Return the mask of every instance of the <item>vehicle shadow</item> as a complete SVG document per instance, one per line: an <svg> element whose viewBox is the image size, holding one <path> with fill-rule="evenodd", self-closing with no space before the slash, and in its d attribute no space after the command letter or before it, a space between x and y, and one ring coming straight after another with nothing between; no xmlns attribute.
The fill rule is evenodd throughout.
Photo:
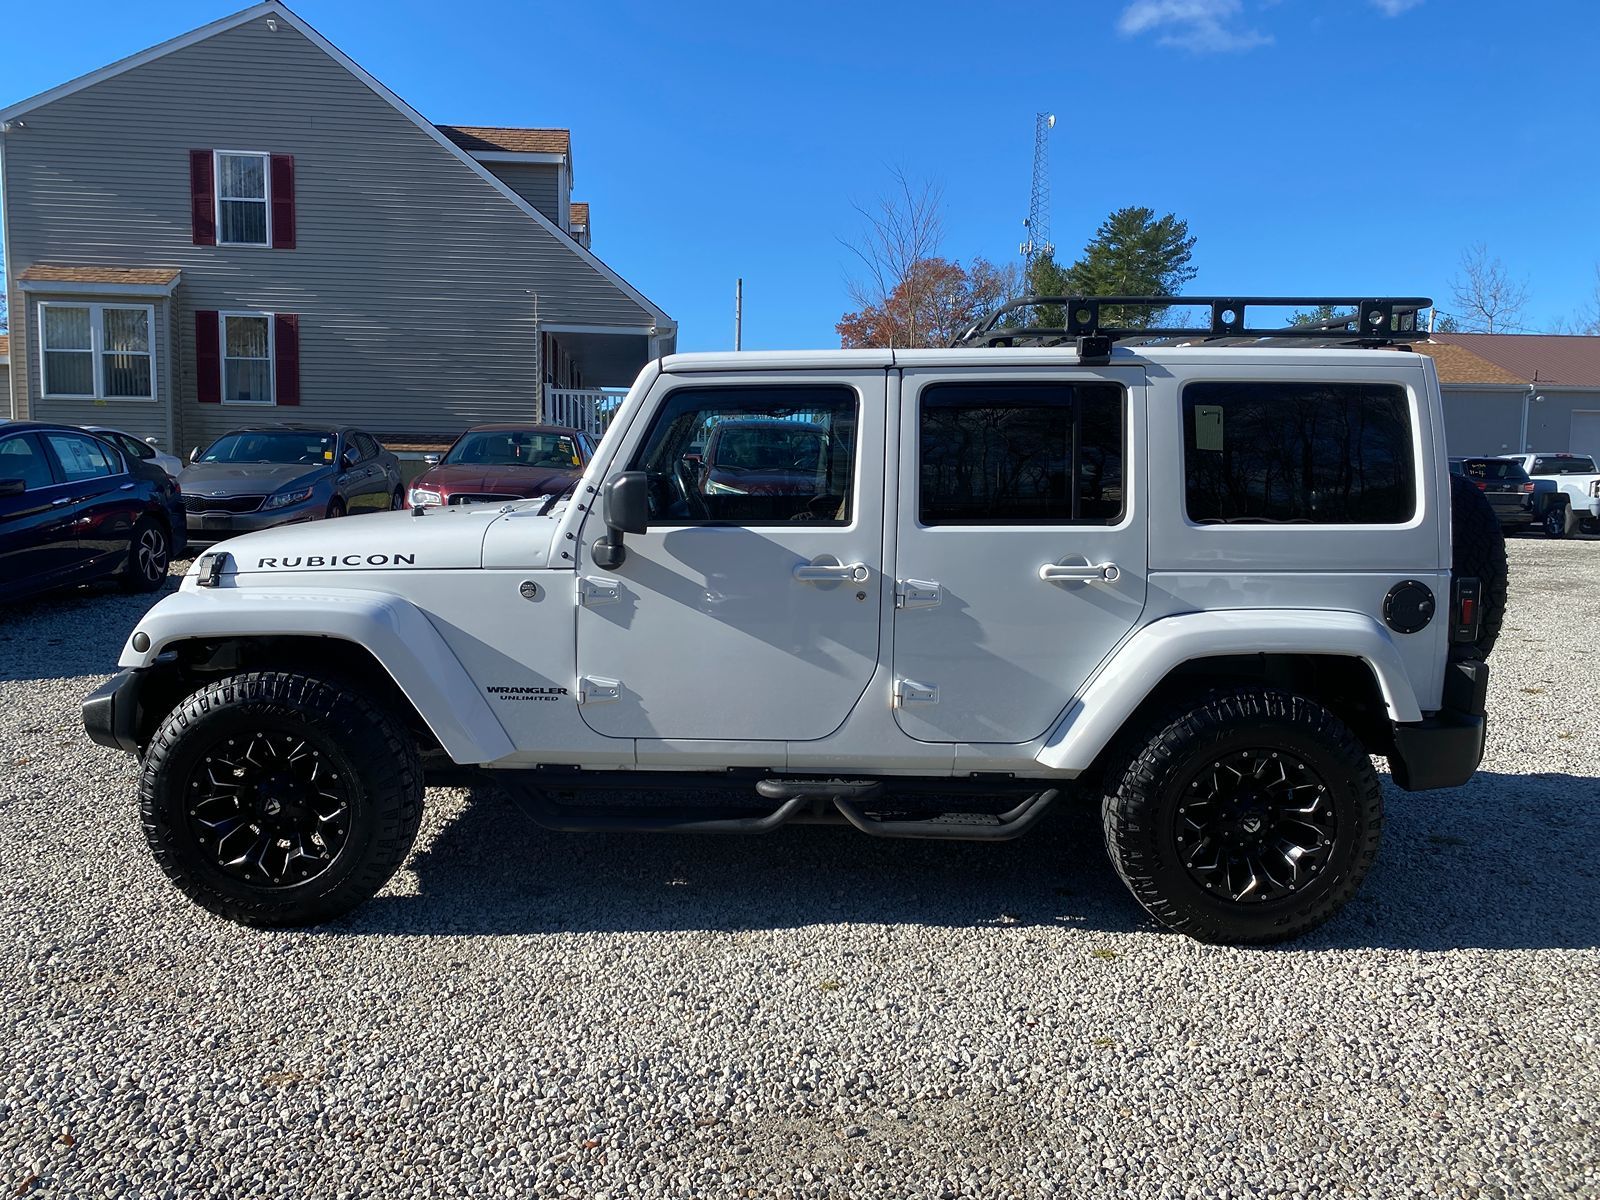
<svg viewBox="0 0 1600 1200"><path fill-rule="evenodd" d="M498 790L483 787L412 861L416 892L381 896L322 932L332 936L387 934L507 935L558 932L740 931L841 923L977 927L994 925L1055 926L1109 933L1156 930L1111 871L1100 840L1097 805L1067 800L1042 828L1013 843L993 844L881 841L835 827L795 826L752 837L551 833L533 824ZM1408 795L1385 782L1389 829L1377 864L1357 898L1330 924L1271 953L1367 948L1412 950L1590 948L1600 944L1600 871L1590 853L1592 814L1600 810L1600 780L1572 775L1480 775L1464 789Z"/></svg>

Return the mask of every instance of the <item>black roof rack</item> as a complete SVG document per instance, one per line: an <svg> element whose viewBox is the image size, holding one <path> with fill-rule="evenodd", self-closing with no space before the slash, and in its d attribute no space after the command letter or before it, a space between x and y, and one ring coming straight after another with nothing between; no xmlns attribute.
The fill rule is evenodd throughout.
<svg viewBox="0 0 1600 1200"><path fill-rule="evenodd" d="M1251 345L1281 341L1343 346L1380 346L1427 339L1427 330L1417 328L1418 313L1433 306L1431 298L1417 297L1068 296L1030 295L1004 304L955 339L953 346L1055 346L1077 341L1080 356L1089 359L1108 357L1112 343L1136 341L1142 345L1201 339L1212 344ZM1189 327L1134 327L1101 323L1102 309L1157 311L1172 308L1209 308L1210 325ZM1349 314L1300 325L1251 326L1247 320L1249 308L1319 308L1349 309ZM1063 309L1063 327L1001 324L1009 314L1045 306Z"/></svg>

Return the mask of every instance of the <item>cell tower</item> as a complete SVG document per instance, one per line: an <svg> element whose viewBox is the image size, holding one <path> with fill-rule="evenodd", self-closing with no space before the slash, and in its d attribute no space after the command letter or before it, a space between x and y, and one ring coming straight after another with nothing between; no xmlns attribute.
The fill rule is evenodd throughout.
<svg viewBox="0 0 1600 1200"><path fill-rule="evenodd" d="M1044 254L1053 254L1055 247L1050 241L1050 187L1048 171L1048 133L1055 123L1054 114L1041 112L1036 114L1032 182L1029 215L1024 222L1028 237L1019 246L1025 274L1037 256Z"/></svg>

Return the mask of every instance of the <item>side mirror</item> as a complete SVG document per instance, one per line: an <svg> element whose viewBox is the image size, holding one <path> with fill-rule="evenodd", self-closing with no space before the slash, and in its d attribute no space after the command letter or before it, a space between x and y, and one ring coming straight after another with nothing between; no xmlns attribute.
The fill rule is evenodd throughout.
<svg viewBox="0 0 1600 1200"><path fill-rule="evenodd" d="M23 494L26 490L26 480L18 478L0 479L0 496L11 496Z"/></svg>
<svg viewBox="0 0 1600 1200"><path fill-rule="evenodd" d="M423 461L426 466L431 467L439 465L441 459L441 455L437 453L427 453L423 455Z"/></svg>
<svg viewBox="0 0 1600 1200"><path fill-rule="evenodd" d="M160 442L156 437L152 436L144 439L145 443L152 447L159 449Z"/></svg>
<svg viewBox="0 0 1600 1200"><path fill-rule="evenodd" d="M358 464L359 460L359 452L353 449L347 449L342 456L342 466L346 469L350 468Z"/></svg>
<svg viewBox="0 0 1600 1200"><path fill-rule="evenodd" d="M191 464L197 462L200 452L198 447L193 447L189 453L188 460Z"/></svg>
<svg viewBox="0 0 1600 1200"><path fill-rule="evenodd" d="M625 559L624 534L644 534L648 530L649 510L649 485L647 475L641 471L628 471L614 476L603 485L601 491L601 512L607 528L606 534L592 543L591 552L595 564L603 569L616 569Z"/></svg>

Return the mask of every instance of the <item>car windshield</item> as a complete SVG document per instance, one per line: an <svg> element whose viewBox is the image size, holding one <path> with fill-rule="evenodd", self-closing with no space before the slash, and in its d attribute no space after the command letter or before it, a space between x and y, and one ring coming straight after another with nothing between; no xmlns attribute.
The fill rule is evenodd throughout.
<svg viewBox="0 0 1600 1200"><path fill-rule="evenodd" d="M334 460L337 439L335 434L312 431L239 431L225 435L210 446L198 459L203 463L331 464Z"/></svg>
<svg viewBox="0 0 1600 1200"><path fill-rule="evenodd" d="M1529 478L1520 464L1506 460L1492 459L1469 459L1464 462L1464 472L1469 478L1493 481L1525 481Z"/></svg>
<svg viewBox="0 0 1600 1200"><path fill-rule="evenodd" d="M470 432L458 440L443 459L445 465L471 465L558 467L577 467L582 465L574 439L568 435L516 430Z"/></svg>
<svg viewBox="0 0 1600 1200"><path fill-rule="evenodd" d="M1585 455L1562 455L1537 458L1534 464L1534 473L1548 475L1585 475L1598 473L1593 457Z"/></svg>
<svg viewBox="0 0 1600 1200"><path fill-rule="evenodd" d="M810 427L787 428L779 421L770 425L729 427L720 431L714 446L714 466L749 470L791 470L813 472L817 470L822 456L823 444L820 432Z"/></svg>

